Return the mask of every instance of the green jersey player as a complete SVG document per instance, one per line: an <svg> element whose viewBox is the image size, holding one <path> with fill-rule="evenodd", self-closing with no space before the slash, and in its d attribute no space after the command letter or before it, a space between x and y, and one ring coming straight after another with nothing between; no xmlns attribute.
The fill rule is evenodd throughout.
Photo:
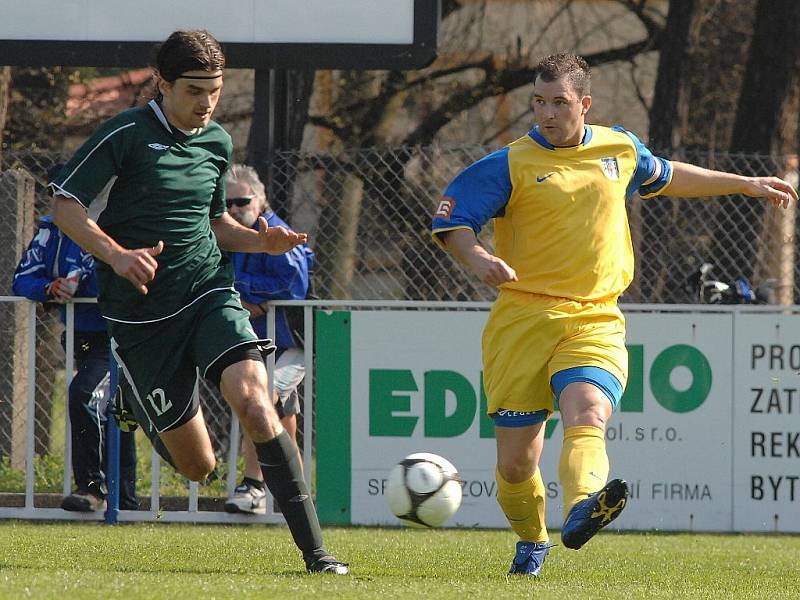
<svg viewBox="0 0 800 600"><path fill-rule="evenodd" d="M102 124L74 155L54 182L53 220L67 235L98 258L99 306L108 324L130 407L161 455L190 480L201 481L215 468L215 457L195 391L197 372L216 383L255 445L264 477L285 518L310 572L348 573L348 567L325 551L315 509L304 481L297 448L282 427L271 402L262 353L274 350L272 343L255 335L233 285L233 270L219 250L281 254L306 241L306 236L281 227L269 227L262 217L257 230L241 226L225 212L224 174L231 160L232 139L211 117L222 91L225 58L218 42L206 31L175 31L160 47L156 62L157 97L146 105L123 112Z"/></svg>

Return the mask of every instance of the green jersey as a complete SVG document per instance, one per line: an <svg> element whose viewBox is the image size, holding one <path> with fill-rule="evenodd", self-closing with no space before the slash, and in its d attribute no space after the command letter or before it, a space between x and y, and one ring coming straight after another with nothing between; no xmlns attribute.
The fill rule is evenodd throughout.
<svg viewBox="0 0 800 600"><path fill-rule="evenodd" d="M189 135L170 125L157 102L152 101L146 105L125 111L107 121L95 131L68 162L52 185L55 194L73 197L95 214L100 228L123 247L131 249L151 247L163 240L165 248L156 259L158 263L155 279L148 285L148 295L140 294L128 280L119 276L107 265L98 261L99 305L104 316L113 323L149 323L173 316L204 294L233 287L233 272L227 259L223 258L210 225L210 220L221 217L225 211L224 174L231 160L232 142L227 132L212 120L206 128Z"/></svg>

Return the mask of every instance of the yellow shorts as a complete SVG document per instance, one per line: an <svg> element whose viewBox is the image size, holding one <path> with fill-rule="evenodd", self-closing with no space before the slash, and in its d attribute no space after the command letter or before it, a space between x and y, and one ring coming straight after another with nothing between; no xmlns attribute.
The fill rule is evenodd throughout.
<svg viewBox="0 0 800 600"><path fill-rule="evenodd" d="M550 384L552 376L557 372L574 367L593 366L603 368L617 378L624 388L627 379L628 357L625 341L625 320L615 300L588 303L512 290L502 290L493 306L483 333L482 347L483 351L484 386L488 403L488 413L492 414L500 408L518 411L554 410L555 400Z"/></svg>

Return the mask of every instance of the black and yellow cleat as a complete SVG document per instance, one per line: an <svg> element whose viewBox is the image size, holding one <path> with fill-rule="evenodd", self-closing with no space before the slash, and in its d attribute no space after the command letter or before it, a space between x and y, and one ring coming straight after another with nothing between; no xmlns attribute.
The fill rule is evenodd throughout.
<svg viewBox="0 0 800 600"><path fill-rule="evenodd" d="M621 479L614 479L606 484L602 489L574 505L568 514L563 526L561 534L562 543L569 549L579 549L601 529L606 526L618 516L626 505L629 492L627 483Z"/></svg>

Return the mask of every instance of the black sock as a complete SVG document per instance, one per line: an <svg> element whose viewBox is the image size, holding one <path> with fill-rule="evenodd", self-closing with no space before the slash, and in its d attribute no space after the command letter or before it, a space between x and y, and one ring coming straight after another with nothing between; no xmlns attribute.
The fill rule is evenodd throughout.
<svg viewBox="0 0 800 600"><path fill-rule="evenodd" d="M283 431L279 436L267 442L254 443L256 452L266 484L285 517L294 541L305 557L311 557L325 551L322 546L322 534L313 502L304 479L297 449L287 432Z"/></svg>
<svg viewBox="0 0 800 600"><path fill-rule="evenodd" d="M264 481L244 476L243 478L243 482L262 491L266 490L266 485Z"/></svg>

